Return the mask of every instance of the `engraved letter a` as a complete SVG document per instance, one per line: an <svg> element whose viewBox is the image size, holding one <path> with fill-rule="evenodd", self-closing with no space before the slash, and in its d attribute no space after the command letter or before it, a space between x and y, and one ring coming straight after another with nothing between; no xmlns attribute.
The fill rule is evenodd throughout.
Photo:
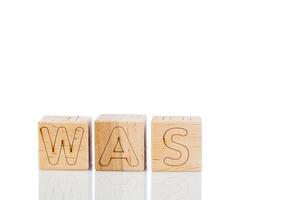
<svg viewBox="0 0 300 200"><path fill-rule="evenodd" d="M112 129L109 138L105 146L101 156L99 160L99 164L102 166L107 166L111 163L112 159L121 161L122 160L126 160L129 166L134 167L138 166L139 162L135 152L130 142L126 132L124 128L120 126L117 126Z"/></svg>

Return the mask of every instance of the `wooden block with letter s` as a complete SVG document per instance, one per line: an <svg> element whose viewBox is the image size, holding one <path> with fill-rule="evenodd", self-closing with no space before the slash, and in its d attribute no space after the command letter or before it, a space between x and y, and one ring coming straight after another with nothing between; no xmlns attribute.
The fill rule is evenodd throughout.
<svg viewBox="0 0 300 200"><path fill-rule="evenodd" d="M184 116L180 117L170 116L154 116L152 120L152 167L153 171L201 171L202 165L202 145L201 122L201 117L188 117Z"/></svg>
<svg viewBox="0 0 300 200"><path fill-rule="evenodd" d="M100 115L95 122L95 164L96 170L115 171L140 171L145 170L146 156L145 144L146 122L146 116L142 115Z"/></svg>
<svg viewBox="0 0 300 200"><path fill-rule="evenodd" d="M90 130L91 120L89 117L73 116L45 116L40 120L38 125L39 151L39 165L40 169L50 169L73 170L84 170L90 168Z"/></svg>

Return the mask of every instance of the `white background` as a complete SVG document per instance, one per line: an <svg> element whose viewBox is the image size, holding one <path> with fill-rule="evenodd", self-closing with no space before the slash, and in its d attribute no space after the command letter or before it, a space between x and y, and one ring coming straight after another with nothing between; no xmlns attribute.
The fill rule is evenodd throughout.
<svg viewBox="0 0 300 200"><path fill-rule="evenodd" d="M300 199L300 169L300 72L300 6L298 0L227 0L194 1L162 0L140 1L112 0L102 1L54 0L50 1L32 0L0 0L0 7L0 137L0 165L1 199L38 199L37 121L45 114L89 115L95 118L100 113L139 113L148 115L148 120L155 114L182 115L200 115L203 119L203 153L202 200L219 199Z"/></svg>

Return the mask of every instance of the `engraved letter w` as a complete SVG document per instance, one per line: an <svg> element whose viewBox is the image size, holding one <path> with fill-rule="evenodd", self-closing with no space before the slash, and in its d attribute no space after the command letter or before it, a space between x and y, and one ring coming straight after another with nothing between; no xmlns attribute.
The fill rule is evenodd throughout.
<svg viewBox="0 0 300 200"><path fill-rule="evenodd" d="M64 127L58 127L56 131L57 132L50 132L48 127L41 127L40 130L41 137L44 145L48 160L51 165L56 165L59 163L62 151L64 152L65 158L66 161L68 165L74 165L76 164L80 148L83 136L84 130L82 127L77 127L74 132L75 133L68 133L67 129Z"/></svg>

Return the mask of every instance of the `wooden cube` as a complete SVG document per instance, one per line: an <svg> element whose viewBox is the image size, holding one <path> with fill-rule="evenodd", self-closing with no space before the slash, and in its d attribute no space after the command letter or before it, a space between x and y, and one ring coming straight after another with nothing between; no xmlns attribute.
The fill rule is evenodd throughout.
<svg viewBox="0 0 300 200"><path fill-rule="evenodd" d="M142 115L100 115L95 122L95 164L96 170L127 171L136 171L145 170L145 164L146 160L145 153L145 146L146 120L146 116Z"/></svg>
<svg viewBox="0 0 300 200"><path fill-rule="evenodd" d="M152 120L152 169L155 171L201 171L202 163L202 150L201 121L201 117L185 117L163 116L155 116Z"/></svg>
<svg viewBox="0 0 300 200"><path fill-rule="evenodd" d="M40 121L38 125L39 151L39 165L40 169L82 170L90 168L90 128L91 122L90 118L86 117L74 116L44 116Z"/></svg>

